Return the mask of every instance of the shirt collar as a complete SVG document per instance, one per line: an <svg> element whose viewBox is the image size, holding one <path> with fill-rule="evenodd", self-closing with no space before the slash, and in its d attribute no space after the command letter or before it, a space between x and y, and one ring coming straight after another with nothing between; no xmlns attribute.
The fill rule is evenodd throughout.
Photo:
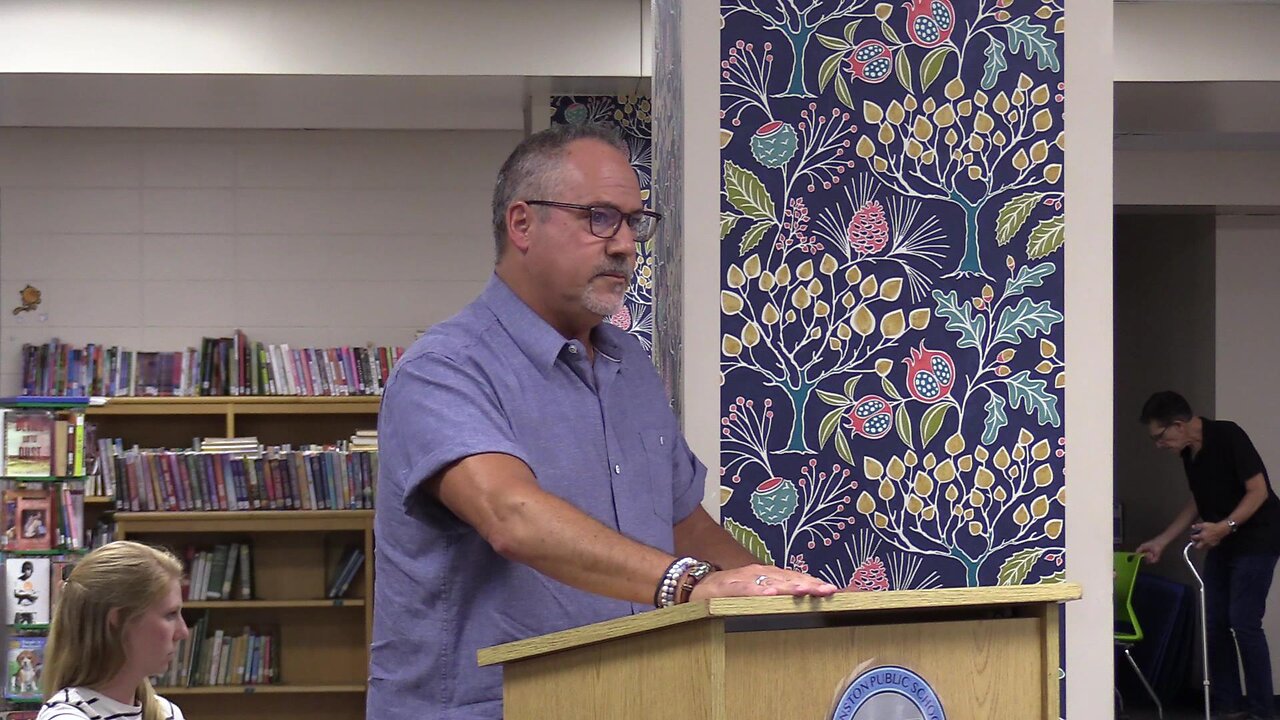
<svg viewBox="0 0 1280 720"><path fill-rule="evenodd" d="M569 341L529 307L495 272L479 298L491 311L518 347L540 371L545 373L551 369ZM592 330L591 337L596 349L608 359L618 363L622 357L622 346L609 330L614 329L603 322Z"/></svg>

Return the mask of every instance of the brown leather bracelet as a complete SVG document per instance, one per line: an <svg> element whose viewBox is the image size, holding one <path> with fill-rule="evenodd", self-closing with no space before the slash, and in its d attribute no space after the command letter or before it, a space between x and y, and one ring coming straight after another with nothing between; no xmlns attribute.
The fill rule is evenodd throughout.
<svg viewBox="0 0 1280 720"><path fill-rule="evenodd" d="M688 602L696 585L712 572L714 567L710 562L699 561L683 574L679 582L676 604L682 604Z"/></svg>

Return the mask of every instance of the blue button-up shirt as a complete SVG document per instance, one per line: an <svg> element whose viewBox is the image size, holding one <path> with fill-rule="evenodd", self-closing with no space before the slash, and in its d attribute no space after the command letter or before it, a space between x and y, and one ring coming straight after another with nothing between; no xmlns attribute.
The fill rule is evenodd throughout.
<svg viewBox="0 0 1280 720"><path fill-rule="evenodd" d="M663 384L637 340L605 323L593 330L594 361L579 340L568 341L529 308L495 274L480 297L452 319L432 328L408 350L389 378L379 417L380 472L375 526L376 542L375 611L367 716L375 720L468 719L501 719L501 669L477 667L476 652L481 648L652 609L651 605L625 602L577 590L496 554L480 535L422 489L425 482L456 461L479 453L503 453L521 459L532 471L542 489L562 498L603 524L636 541L673 552L673 525L692 513L702 498L706 469L691 453L670 410Z"/></svg>

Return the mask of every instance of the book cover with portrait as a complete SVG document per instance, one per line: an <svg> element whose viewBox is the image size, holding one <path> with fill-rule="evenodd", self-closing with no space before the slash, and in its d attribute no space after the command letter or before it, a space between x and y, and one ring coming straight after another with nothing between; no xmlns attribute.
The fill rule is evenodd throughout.
<svg viewBox="0 0 1280 720"><path fill-rule="evenodd" d="M6 613L6 624L15 625L36 625L50 623L51 609L50 583L51 577L51 561L47 558L7 558L5 562Z"/></svg>
<svg viewBox="0 0 1280 720"><path fill-rule="evenodd" d="M53 547L53 532L51 526L51 505L48 491L25 491L17 496L15 525L16 537L11 547L20 550L45 550Z"/></svg>
<svg viewBox="0 0 1280 720"><path fill-rule="evenodd" d="M8 652L8 673L5 685L5 697L14 700L42 700L40 685L43 668L46 637L40 636L10 637Z"/></svg>

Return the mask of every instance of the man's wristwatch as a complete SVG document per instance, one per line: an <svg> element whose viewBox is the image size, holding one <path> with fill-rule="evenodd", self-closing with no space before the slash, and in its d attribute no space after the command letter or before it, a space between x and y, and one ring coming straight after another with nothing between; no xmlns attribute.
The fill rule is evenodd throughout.
<svg viewBox="0 0 1280 720"><path fill-rule="evenodd" d="M1229 533L1235 533L1238 529L1238 523L1231 519L1226 519L1225 522L1229 529Z"/></svg>

